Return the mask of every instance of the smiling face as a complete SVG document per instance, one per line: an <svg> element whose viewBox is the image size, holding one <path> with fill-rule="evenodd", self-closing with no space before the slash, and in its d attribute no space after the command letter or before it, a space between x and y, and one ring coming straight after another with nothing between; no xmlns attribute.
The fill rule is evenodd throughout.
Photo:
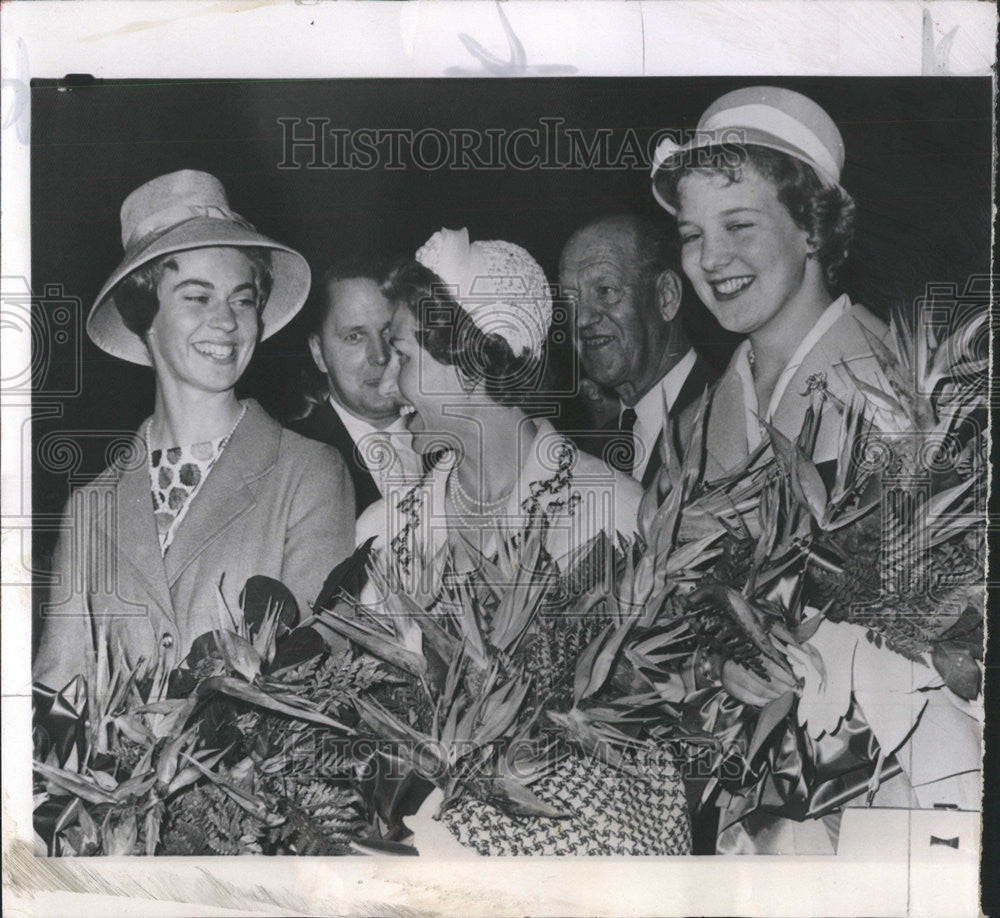
<svg viewBox="0 0 1000 918"><path fill-rule="evenodd" d="M586 376L601 385L619 390L628 384L637 392L643 393L661 376L660 359L668 337L667 325L658 310L655 279L642 277L635 231L625 223L608 222L587 227L571 238L562 253L559 275L562 293L575 304L577 350Z"/></svg>
<svg viewBox="0 0 1000 918"><path fill-rule="evenodd" d="M453 429L456 420L443 413L446 406L454 406L467 397L467 390L462 384L456 368L439 362L420 346L416 336L418 325L408 308L399 305L394 311L389 328L390 355L379 390L383 397L402 403L407 417L407 427L413 436L413 447L419 454L441 446L441 437L435 435Z"/></svg>
<svg viewBox="0 0 1000 918"><path fill-rule="evenodd" d="M206 392L218 393L234 388L254 353L259 327L258 310L260 295L256 273L250 260L237 248L214 247L178 252L166 263L157 288L159 306L145 339L159 383L184 386Z"/></svg>
<svg viewBox="0 0 1000 918"><path fill-rule="evenodd" d="M692 172L681 178L678 187L678 225L682 246L682 265L701 300L726 330L743 334L768 333L777 335L788 319L794 319L800 308L823 296L821 271L816 260L807 258L810 250L807 231L798 226L778 197L777 185L748 166L739 181L731 181L720 173Z"/></svg>
<svg viewBox="0 0 1000 918"><path fill-rule="evenodd" d="M353 414L378 427L385 427L399 416L399 406L395 401L380 394L379 387L388 359L388 348L385 340L393 310L390 302L384 297L375 281L367 278L353 278L332 281L327 288L327 313L318 333L309 337L310 350L317 367L327 377L333 398Z"/></svg>

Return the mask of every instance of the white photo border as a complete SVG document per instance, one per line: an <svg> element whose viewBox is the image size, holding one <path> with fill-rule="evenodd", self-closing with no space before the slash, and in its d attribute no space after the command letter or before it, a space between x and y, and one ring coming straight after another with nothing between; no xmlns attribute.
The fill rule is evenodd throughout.
<svg viewBox="0 0 1000 918"><path fill-rule="evenodd" d="M87 73L99 79L416 77L801 75L872 76L989 76L995 63L996 8L988 2L738 0L709 2L481 2L339 3L304 0L210 2L75 0L68 2L9 2L3 6L2 293L30 291L29 80ZM3 818L5 903L8 914L136 915L385 914L500 915L953 915L978 913L978 859L938 847L926 869L905 844L876 858L492 859L449 864L406 859L233 858L45 859L33 856L30 757L30 592L22 571L30 568L30 540L21 537L30 525L30 402L5 395L2 403L3 557ZM30 361L30 330L5 327L2 340L3 383ZM901 838L913 834L920 813L900 813ZM458 35L470 36L483 52L478 58Z"/></svg>

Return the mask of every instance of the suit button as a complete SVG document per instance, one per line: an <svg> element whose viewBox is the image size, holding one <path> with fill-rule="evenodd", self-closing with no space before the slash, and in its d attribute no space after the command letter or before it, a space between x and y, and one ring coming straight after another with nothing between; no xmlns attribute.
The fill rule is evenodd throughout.
<svg viewBox="0 0 1000 918"><path fill-rule="evenodd" d="M174 641L174 637L170 632L162 634L161 643L162 648L167 649L173 648Z"/></svg>

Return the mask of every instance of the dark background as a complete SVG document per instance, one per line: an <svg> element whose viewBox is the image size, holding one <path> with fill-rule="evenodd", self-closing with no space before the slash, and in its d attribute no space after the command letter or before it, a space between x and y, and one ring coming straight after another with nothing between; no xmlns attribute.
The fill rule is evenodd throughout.
<svg viewBox="0 0 1000 918"><path fill-rule="evenodd" d="M80 300L84 314L122 255L118 210L127 193L157 175L188 167L220 176L234 208L267 235L301 250L317 275L332 259L355 250L411 254L439 227L468 226L472 239L500 238L519 243L536 257L554 282L560 248L577 225L593 215L633 209L671 220L652 200L647 169L419 170L306 169L310 153L297 151L298 170L278 170L284 155L281 118L327 117L338 128L539 127L539 118L557 117L585 131L632 128L643 142L660 128L692 129L703 109L722 93L749 83L746 79L349 80L328 81L96 82L72 78L62 81L35 81L32 90L32 284L36 295L52 284ZM844 283L851 296L884 315L891 303L912 303L928 281L958 282L989 269L991 145L991 85L986 79L825 79L771 80L806 93L826 108L842 130L848 155L842 181L858 203L858 232ZM97 474L105 464L106 432L134 429L152 408L152 372L105 355L77 332L69 344L80 344L81 394L53 400L55 416L35 419L35 444L49 431L84 431L74 467L35 458L33 490L36 514L58 514L71 486ZM297 408L300 372L309 365L297 320L260 346L241 388L280 416ZM57 347L37 328L48 358L40 360L36 394L59 391L78 363L71 346ZM726 359L729 342L697 302L688 303L697 341L717 363ZM51 550L54 533L38 534L36 562ZM554 352L556 368L566 370L568 350Z"/></svg>
<svg viewBox="0 0 1000 918"><path fill-rule="evenodd" d="M693 129L702 110L720 94L753 81L733 78L567 79L535 80L417 80L96 82L82 78L32 83L32 285L35 293L79 298L84 315L122 255L118 212L125 195L157 175L183 168L205 169L224 181L233 207L266 234L301 250L317 273L333 259L358 249L411 254L438 228L467 226L473 239L500 238L519 243L535 255L553 282L561 246L579 222L603 213L634 209L670 221L651 196L647 169L494 171L281 170L283 132L277 118L326 117L339 128L537 128L542 117L563 117L568 128L634 130L643 141L660 128ZM826 108L843 132L848 160L841 181L858 202L858 230L844 284L852 297L885 316L892 304L911 305L930 282L959 284L990 270L993 87L989 79L930 78L768 79L805 93ZM39 574L47 568L56 533L55 520L71 488L101 471L113 432L133 430L152 409L152 372L105 355L82 336L82 314L66 338L54 335L53 306L43 303L34 310L35 363L33 440L34 564ZM299 375L307 360L298 321L259 347L242 388L278 414L294 409ZM712 360L723 361L730 343L691 302L693 329ZM993 913L1000 898L989 869L984 878L984 911ZM983 863L996 862L997 826L988 818ZM76 447L60 452L52 438L60 433ZM987 659L988 688L997 680L992 652ZM567 350L555 350L556 369L566 370ZM564 419L573 417L574 405L567 402Z"/></svg>

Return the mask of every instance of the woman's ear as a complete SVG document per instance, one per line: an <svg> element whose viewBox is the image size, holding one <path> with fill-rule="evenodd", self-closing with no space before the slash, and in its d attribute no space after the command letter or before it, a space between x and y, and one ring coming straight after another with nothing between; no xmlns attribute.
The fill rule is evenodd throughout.
<svg viewBox="0 0 1000 918"><path fill-rule="evenodd" d="M657 310L665 322L670 323L677 317L681 303L683 290L681 281L677 273L668 268L661 272L656 279L655 286L656 290Z"/></svg>
<svg viewBox="0 0 1000 918"><path fill-rule="evenodd" d="M485 393L485 380L483 376L478 374L474 374L462 370L456 365L454 371L461 387L467 396L478 395Z"/></svg>
<svg viewBox="0 0 1000 918"><path fill-rule="evenodd" d="M319 372L325 376L328 373L326 364L323 356L321 344L318 335L311 333L308 337L308 343L311 355L315 365Z"/></svg>

